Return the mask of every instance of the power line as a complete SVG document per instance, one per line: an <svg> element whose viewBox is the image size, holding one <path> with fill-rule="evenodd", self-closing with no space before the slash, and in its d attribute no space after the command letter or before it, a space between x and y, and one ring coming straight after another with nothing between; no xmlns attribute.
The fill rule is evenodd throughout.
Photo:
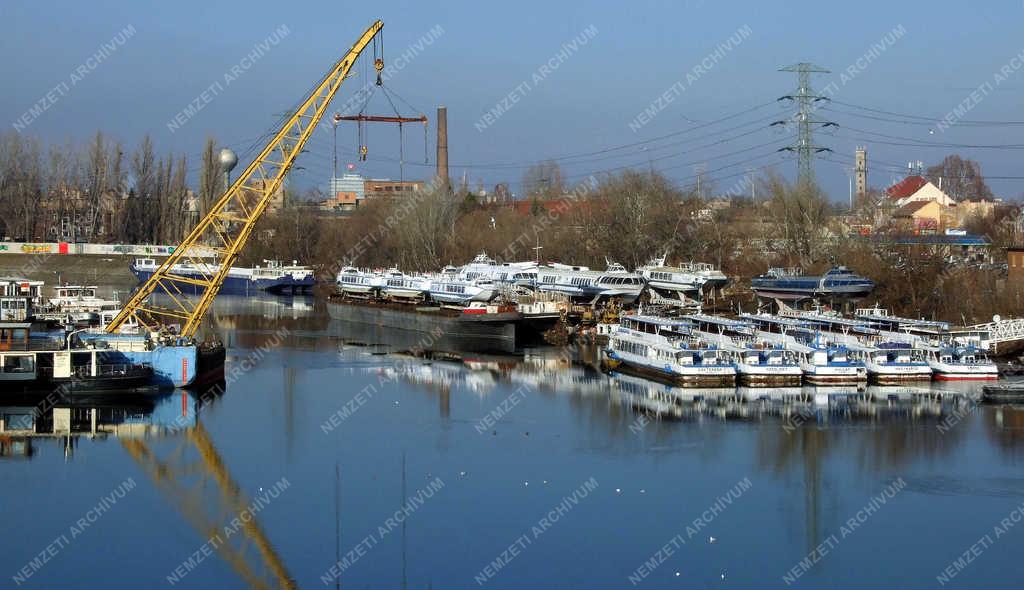
<svg viewBox="0 0 1024 590"><path fill-rule="evenodd" d="M864 130L849 126L844 126L840 129L846 129L863 134L875 136L908 143L896 143L877 140L868 140L877 143L888 145L947 148L982 149L993 149L1016 150L1024 149L1024 144L966 144L939 142L930 142L917 139L887 134ZM864 140L865 138L856 137L852 139L859 139Z"/></svg>
<svg viewBox="0 0 1024 590"><path fill-rule="evenodd" d="M944 120L942 117L929 117L918 115L906 114L874 108L866 107L833 99L832 98L831 103L845 106L874 113L883 114L908 119L913 119L925 121L936 124ZM1016 121L974 120L958 119L955 124L960 125L999 126L1014 125L1024 125L1024 121Z"/></svg>

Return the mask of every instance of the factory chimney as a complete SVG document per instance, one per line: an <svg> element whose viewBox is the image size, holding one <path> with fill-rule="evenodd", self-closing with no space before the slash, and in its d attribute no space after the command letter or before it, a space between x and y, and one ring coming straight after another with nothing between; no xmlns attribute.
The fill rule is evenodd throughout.
<svg viewBox="0 0 1024 590"><path fill-rule="evenodd" d="M443 105L438 107L437 112L437 150L436 157L437 175L440 186L446 189L450 188L448 165L448 146L447 123L447 109Z"/></svg>

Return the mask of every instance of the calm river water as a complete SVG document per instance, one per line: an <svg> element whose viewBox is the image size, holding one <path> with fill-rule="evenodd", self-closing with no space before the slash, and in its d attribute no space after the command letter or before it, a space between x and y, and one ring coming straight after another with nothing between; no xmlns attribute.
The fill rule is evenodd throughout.
<svg viewBox="0 0 1024 590"><path fill-rule="evenodd" d="M225 392L203 398L180 392L128 402L82 401L72 415L86 430L94 407L101 435L2 438L0 588L210 588L279 587L322 588L1019 588L1024 530L1024 409L979 405L951 394L974 392L953 386L840 389L825 388L682 390L598 371L594 349L521 351L517 354L409 354L451 346L440 335L404 333L330 318L324 303L308 299L219 299L207 323L229 346ZM25 407L0 407L9 425L24 419Z"/></svg>

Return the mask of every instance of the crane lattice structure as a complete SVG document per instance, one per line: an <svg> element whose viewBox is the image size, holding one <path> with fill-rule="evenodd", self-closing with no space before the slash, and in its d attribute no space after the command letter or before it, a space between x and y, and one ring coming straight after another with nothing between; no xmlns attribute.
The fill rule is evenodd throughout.
<svg viewBox="0 0 1024 590"><path fill-rule="evenodd" d="M156 486L182 514L206 542L245 582L248 587L259 590L292 589L296 587L294 580L263 530L256 521L255 515L241 489L231 476L224 462L201 423L184 430L184 436L175 437L179 444L163 456L156 454L146 439L134 438L122 438L121 443L128 453L150 477ZM236 534L228 535L223 528L233 520L241 524ZM249 559L250 548L255 548L260 560ZM211 487L216 489L215 498L210 499L208 491ZM194 448L198 461L193 458L189 448ZM262 568L254 567L262 563Z"/></svg>
<svg viewBox="0 0 1024 590"><path fill-rule="evenodd" d="M816 154L831 151L829 148L816 145L813 138L813 129L838 126L834 122L816 119L814 115L818 103L829 99L812 91L810 78L812 73L831 73L827 69L808 63L799 63L794 65L782 68L778 71L785 72L796 72L798 76L798 88L795 93L781 97L779 100L794 100L797 104L798 110L794 115L798 124L797 140L795 144L781 148L780 151L796 152L798 159L798 183L808 183L814 180L813 159ZM787 121L777 121L772 125L785 125Z"/></svg>
<svg viewBox="0 0 1024 590"><path fill-rule="evenodd" d="M382 29L383 23L379 20L370 26L342 58L336 62L311 93L287 119L272 139L211 208L198 224L146 282L134 294L107 328L108 332L116 332L132 317L140 326L156 332L161 326L177 323L181 324L180 334L185 337L194 337L204 316L253 230L311 135L360 54ZM175 264L189 263L200 270L201 278L183 276L174 272ZM155 293L165 296L171 302L165 306L150 299ZM214 261L207 260L212 252Z"/></svg>

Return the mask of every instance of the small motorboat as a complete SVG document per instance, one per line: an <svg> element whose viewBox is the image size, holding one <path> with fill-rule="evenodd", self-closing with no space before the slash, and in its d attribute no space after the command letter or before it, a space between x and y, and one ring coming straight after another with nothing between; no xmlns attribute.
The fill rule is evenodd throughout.
<svg viewBox="0 0 1024 590"><path fill-rule="evenodd" d="M1012 384L988 385L983 387L982 401L990 403L1024 403L1024 383L1014 383Z"/></svg>

